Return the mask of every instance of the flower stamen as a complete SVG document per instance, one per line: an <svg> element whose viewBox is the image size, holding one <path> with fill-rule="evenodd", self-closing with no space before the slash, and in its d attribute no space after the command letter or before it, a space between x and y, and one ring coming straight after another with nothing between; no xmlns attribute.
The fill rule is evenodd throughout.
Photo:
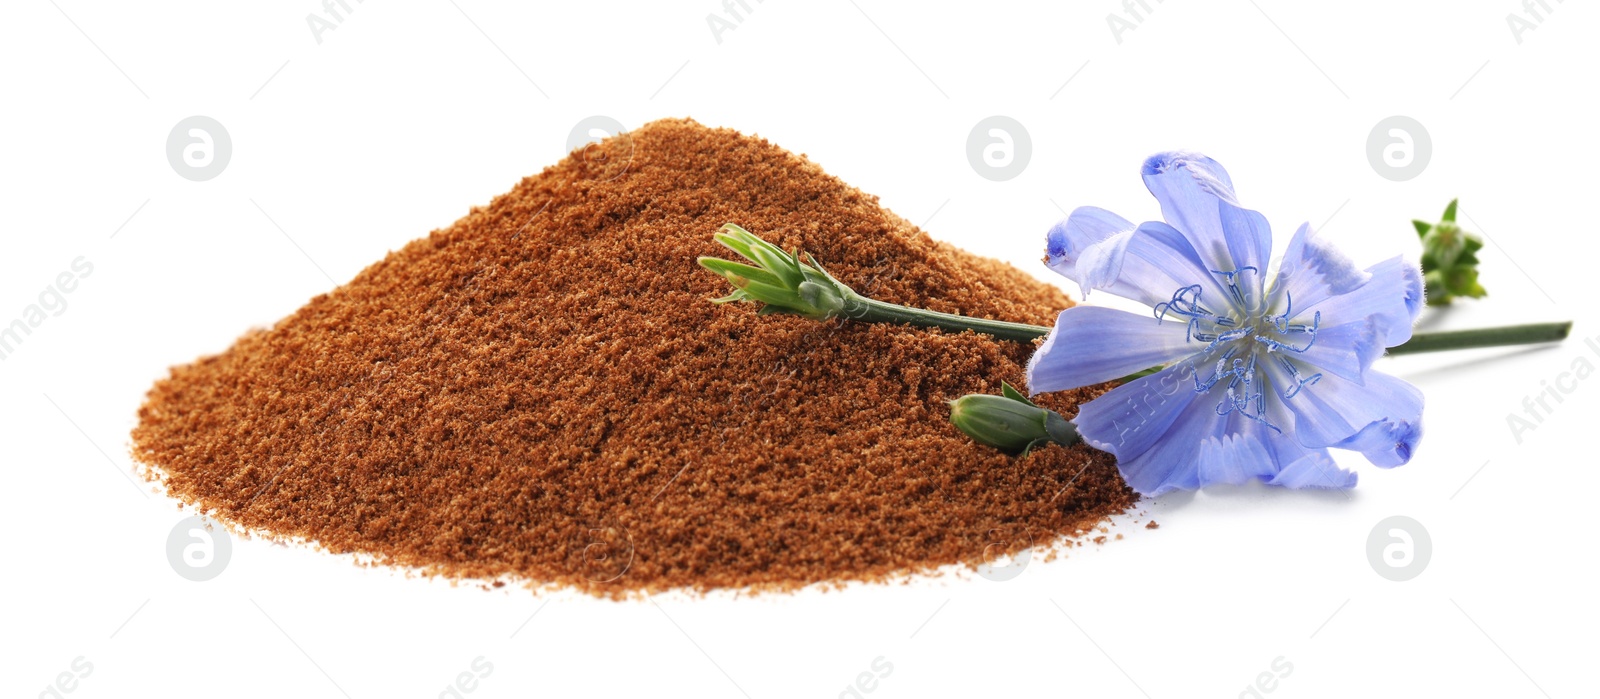
<svg viewBox="0 0 1600 699"><path fill-rule="evenodd" d="M1291 399L1298 394L1301 390L1318 382L1322 376L1320 372L1307 377L1303 377L1297 367L1285 356L1277 354L1277 359L1290 376L1295 385L1292 389L1283 396L1285 400Z"/></svg>
<svg viewBox="0 0 1600 699"><path fill-rule="evenodd" d="M1248 270L1253 273L1260 273L1255 266L1245 266L1233 271L1210 270L1212 273L1222 276L1238 309L1246 311L1251 307L1237 281L1237 276Z"/></svg>
<svg viewBox="0 0 1600 699"><path fill-rule="evenodd" d="M1203 378L1197 373L1192 377L1196 393L1208 393L1222 383L1226 387L1214 410L1219 417L1238 413L1281 433L1282 429L1267 418L1268 382L1262 367L1258 365L1258 350L1262 348L1277 359L1293 383L1283 398L1288 399L1321 380L1322 374L1304 375L1296 365L1280 352L1304 353L1315 344L1321 320L1320 310L1313 315L1309 323L1292 321L1296 315L1292 295L1287 295L1283 312L1274 314L1252 306L1240 276L1247 272L1258 275L1259 269L1248 266L1232 271L1212 270L1225 285L1230 298L1228 315L1222 315L1201 304L1202 288L1198 283L1175 290L1170 300L1153 307L1159 322L1172 316L1186 320L1186 341L1207 344L1196 356L1206 356L1221 352L1209 377ZM1289 336L1302 336L1303 342L1291 341Z"/></svg>

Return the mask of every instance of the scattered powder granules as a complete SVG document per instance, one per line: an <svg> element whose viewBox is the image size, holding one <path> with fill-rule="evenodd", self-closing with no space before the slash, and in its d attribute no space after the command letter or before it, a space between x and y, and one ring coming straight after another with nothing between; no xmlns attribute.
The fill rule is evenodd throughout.
<svg viewBox="0 0 1600 699"><path fill-rule="evenodd" d="M969 392L998 392L1002 379L1020 387L1031 346L923 329L757 315L752 304L714 305L727 285L695 264L697 255L728 255L711 238L724 222L736 222L775 243L812 252L833 275L872 298L971 315L1048 325L1069 298L1009 266L941 244L809 161L762 140L684 120L663 120L576 153L453 224L401 249L272 327L247 334L225 353L176 368L150 390L133 434L135 458L170 493L240 530L279 539L309 541L327 549L454 579L572 586L609 597L666 589L790 589L814 583L882 580L1062 541L1127 508L1135 499L1107 455L1083 446L1045 448L1020 461L972 443L948 423L946 402ZM1072 415L1097 389L1043 396L1042 404Z"/></svg>

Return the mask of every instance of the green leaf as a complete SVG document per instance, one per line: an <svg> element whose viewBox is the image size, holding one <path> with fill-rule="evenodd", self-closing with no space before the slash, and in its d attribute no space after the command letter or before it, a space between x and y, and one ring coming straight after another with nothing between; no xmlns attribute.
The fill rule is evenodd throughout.
<svg viewBox="0 0 1600 699"><path fill-rule="evenodd" d="M1441 218L1444 221L1455 221L1458 203L1459 199L1452 199L1452 200L1445 210Z"/></svg>
<svg viewBox="0 0 1600 699"><path fill-rule="evenodd" d="M764 250L779 259L789 259L789 254L780 247L752 234L747 234L751 240L751 244L754 249L759 249Z"/></svg>
<svg viewBox="0 0 1600 699"><path fill-rule="evenodd" d="M1034 449L1051 444L1053 440L1046 438L1041 438L1035 440L1027 445L1017 457L1019 459L1027 457Z"/></svg>
<svg viewBox="0 0 1600 699"><path fill-rule="evenodd" d="M826 278L831 281L836 281L821 265L810 253L804 253L806 258L806 262Z"/></svg>
<svg viewBox="0 0 1600 699"><path fill-rule="evenodd" d="M724 277L737 286L744 286L738 282L733 281L732 277L738 277L748 281L769 286L782 287L782 280L765 270L749 265L719 258L702 257L697 260L701 266Z"/></svg>
<svg viewBox="0 0 1600 699"><path fill-rule="evenodd" d="M1479 271L1469 268L1459 268L1449 275L1448 284L1450 292L1456 295L1472 298L1482 298L1485 294L1484 288L1477 281Z"/></svg>
<svg viewBox="0 0 1600 699"><path fill-rule="evenodd" d="M1008 383L1003 381L1002 384L1002 395L1007 398L1024 403L1031 406L1036 405L1023 394Z"/></svg>
<svg viewBox="0 0 1600 699"><path fill-rule="evenodd" d="M1419 220L1413 220L1412 222L1417 231L1419 236L1426 236L1426 235L1432 227L1432 224Z"/></svg>
<svg viewBox="0 0 1600 699"><path fill-rule="evenodd" d="M758 237L735 223L727 222L719 229L718 234L736 238L747 244Z"/></svg>
<svg viewBox="0 0 1600 699"><path fill-rule="evenodd" d="M779 248L766 244L762 240L751 246L752 259L760 266L780 278L786 286L795 287L802 283L804 279L799 263Z"/></svg>
<svg viewBox="0 0 1600 699"><path fill-rule="evenodd" d="M748 280L732 282L739 288L755 299L770 304L775 304L793 308L802 301L796 292L783 286ZM794 310L800 311L802 309L796 308Z"/></svg>
<svg viewBox="0 0 1600 699"><path fill-rule="evenodd" d="M752 253L751 244L747 236L741 236L742 229L738 229L734 232L721 232L714 234L713 239L717 242L732 250L747 259L755 260ZM729 228L725 225L724 230Z"/></svg>

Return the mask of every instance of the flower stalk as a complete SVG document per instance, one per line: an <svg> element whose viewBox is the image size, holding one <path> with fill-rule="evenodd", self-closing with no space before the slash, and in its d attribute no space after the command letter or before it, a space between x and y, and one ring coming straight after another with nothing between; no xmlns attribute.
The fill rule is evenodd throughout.
<svg viewBox="0 0 1600 699"><path fill-rule="evenodd" d="M1410 340L1400 345L1388 349L1388 354L1393 355L1449 350L1539 343L1560 341L1568 337L1572 324L1571 320L1566 322L1541 323L1471 329L1467 330L1414 333Z"/></svg>
<svg viewBox="0 0 1600 699"><path fill-rule="evenodd" d="M882 322L934 328L952 332L971 330L1005 340L1025 342L1047 335L1050 328L1026 324L962 316L888 303L865 297L827 273L812 256L796 251L786 251L729 222L713 237L717 242L740 254L754 264L746 264L713 257L698 257L700 266L726 279L734 288L733 293L712 301L719 303L758 301L765 304L758 313L799 315L816 320L827 320L840 317L861 322Z"/></svg>
<svg viewBox="0 0 1600 699"><path fill-rule="evenodd" d="M1051 443L1069 445L1078 442L1080 438L1074 425L1056 412L1038 406L1007 383L1002 383L1002 395L969 394L951 402L950 422L975 441L1011 453L1019 453L1024 456L1036 447Z"/></svg>
<svg viewBox="0 0 1600 699"><path fill-rule="evenodd" d="M1048 335L1049 328L1027 324L985 319L938 312L888 303L860 296L850 292L854 298L848 300L846 308L842 315L853 320L865 322L882 322L906 324L921 327L937 328L950 332L961 332L967 330L990 335L998 339L1021 342L1028 342Z"/></svg>
<svg viewBox="0 0 1600 699"><path fill-rule="evenodd" d="M818 320L841 318L862 322L882 322L936 328L949 332L973 331L1009 341L1026 342L1049 335L1050 327L970 317L893 304L865 297L827 273L811 255L795 251L785 251L735 224L728 223L714 236L714 240L744 257L752 265L713 257L698 257L698 264L728 281L735 289L727 296L712 300L718 303L753 301L764 304L758 314L791 314ZM1455 331L1414 333L1409 341L1387 350L1392 355L1473 348L1541 343L1564 340L1570 332L1571 321ZM1155 371L1147 370L1126 377L1130 380Z"/></svg>

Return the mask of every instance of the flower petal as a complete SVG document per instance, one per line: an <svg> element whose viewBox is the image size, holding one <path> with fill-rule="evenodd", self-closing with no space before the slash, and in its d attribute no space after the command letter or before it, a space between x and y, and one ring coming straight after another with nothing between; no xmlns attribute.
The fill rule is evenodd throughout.
<svg viewBox="0 0 1600 699"><path fill-rule="evenodd" d="M1360 452L1376 465L1383 468L1393 468L1408 463L1421 436L1421 422L1402 421L1383 419L1369 424L1355 435L1334 445L1335 448L1347 449Z"/></svg>
<svg viewBox="0 0 1600 699"><path fill-rule="evenodd" d="M1205 438L1200 444L1196 462L1199 484L1203 486L1214 484L1242 484L1253 479L1269 479L1276 475L1276 461L1273 455L1256 435L1239 432L1231 432L1218 437Z"/></svg>
<svg viewBox="0 0 1600 699"><path fill-rule="evenodd" d="M1324 374L1315 384L1306 386L1282 401L1294 415L1294 435L1302 445L1313 448L1330 447L1358 450L1375 464L1385 467L1397 466L1408 462L1421 437L1421 415L1424 402L1422 393L1405 381L1379 372L1368 371L1362 384L1331 374ZM1277 386L1289 386L1294 384L1275 362L1266 362Z"/></svg>
<svg viewBox="0 0 1600 699"><path fill-rule="evenodd" d="M1369 318L1364 320L1330 327L1324 326L1319 329L1310 347L1291 356L1319 369L1362 385L1365 375L1377 358L1384 354L1383 335L1379 333L1380 323L1375 319Z"/></svg>
<svg viewBox="0 0 1600 699"><path fill-rule="evenodd" d="M1147 450L1170 426L1180 412L1189 405L1197 394L1193 389L1193 369L1184 362L1167 368L1153 375L1134 380L1082 405L1074 421L1085 440L1097 448L1121 456L1131 456Z"/></svg>
<svg viewBox="0 0 1600 699"><path fill-rule="evenodd" d="M1195 352L1196 346L1188 343L1187 324L1098 306L1076 306L1062 311L1050 333L1029 361L1026 374L1030 394L1071 389L1116 379L1137 371L1169 362Z"/></svg>
<svg viewBox="0 0 1600 699"><path fill-rule="evenodd" d="M1118 281L1138 290L1137 294L1130 291L1112 291L1123 297L1141 301L1152 306L1171 301L1179 289L1199 285L1203 296L1196 301L1218 301L1219 305L1227 303L1226 289L1185 237L1177 230L1162 221L1143 222L1128 241L1127 250Z"/></svg>
<svg viewBox="0 0 1600 699"><path fill-rule="evenodd" d="M1075 267L1074 273L1086 300L1094 288L1116 289L1121 276L1128 246L1136 234L1136 230L1129 230L1118 234L1106 240L1085 248ZM1125 283L1122 291L1135 293L1136 299L1146 294L1145 289L1130 286Z"/></svg>
<svg viewBox="0 0 1600 699"><path fill-rule="evenodd" d="M1276 428L1238 412L1231 413L1224 437L1205 439L1201 444L1197 464L1200 487L1218 483L1240 484L1252 479L1260 479L1271 485L1293 488L1348 488L1355 484L1355 474L1341 469L1333 462L1326 449L1304 447L1281 429L1293 419L1281 405L1274 402L1267 404L1267 418Z"/></svg>
<svg viewBox="0 0 1600 699"><path fill-rule="evenodd" d="M1226 421L1215 413L1215 403L1187 387L1181 388L1185 396L1174 396L1161 408L1167 408L1170 416L1164 427L1154 414L1148 422L1137 424L1133 430L1113 434L1120 442L1090 441L1090 431L1098 434L1103 423L1100 411L1090 411L1096 403L1107 400L1124 387L1082 406L1078 423L1080 432L1091 445L1116 454L1118 467L1125 481L1142 495L1153 496L1177 489L1196 489L1202 485L1200 467L1201 444L1221 436ZM1143 416L1135 407L1130 413L1127 400L1112 409L1122 420L1136 420ZM1085 415L1092 426L1089 432L1084 429ZM1148 396L1133 395L1134 404ZM1161 433L1152 438L1146 437L1159 429ZM1175 410L1168 406L1182 406Z"/></svg>
<svg viewBox="0 0 1600 699"><path fill-rule="evenodd" d="M1309 265L1293 278L1279 277L1292 305L1294 318L1303 320L1315 313L1320 314L1323 326L1362 322L1370 317L1376 321L1383 347L1393 347L1410 339L1413 326L1423 304L1423 284L1419 269L1399 256L1371 266L1352 275L1342 263L1336 265L1340 270L1333 276L1323 276L1315 265Z"/></svg>
<svg viewBox="0 0 1600 699"><path fill-rule="evenodd" d="M1053 227L1048 236L1046 266L1079 284L1085 298L1098 289L1152 306L1170 300L1176 290L1199 283L1216 295L1225 292L1182 234L1163 222L1148 222L1136 226L1113 213L1094 207L1081 207Z"/></svg>
<svg viewBox="0 0 1600 699"><path fill-rule="evenodd" d="M1137 226L1112 212L1096 207L1085 206L1074 210L1069 216L1056 224L1047 235L1047 250L1046 265L1054 271L1078 283L1085 298L1096 288L1106 288L1115 293L1131 291L1136 294L1133 298L1140 300L1141 290L1134 288L1120 289L1115 286L1121 271L1128 242Z"/></svg>
<svg viewBox="0 0 1600 699"><path fill-rule="evenodd" d="M1302 224L1292 239L1281 261L1272 291L1273 303L1303 323L1315 313L1320 313L1323 327L1362 322L1371 317L1377 321L1379 337L1383 347L1393 347L1410 339L1412 326L1423 305L1423 284L1419 269L1399 256L1361 270L1347 257L1312 233L1308 225Z"/></svg>
<svg viewBox="0 0 1600 699"><path fill-rule="evenodd" d="M1367 284L1348 295L1355 298L1342 300L1332 299L1332 309L1324 307L1331 305L1326 303L1318 306L1324 313L1324 318L1332 318L1337 321L1345 316L1368 311L1377 318L1386 348L1396 346L1410 340L1414 324L1425 302L1423 281L1419 267L1398 256L1366 268L1372 278Z"/></svg>
<svg viewBox="0 0 1600 699"><path fill-rule="evenodd" d="M1257 230L1253 226L1233 227L1225 226L1220 205L1225 204L1238 207L1231 180L1225 169L1214 160L1196 153L1170 152L1154 155L1143 164L1142 175L1148 188L1160 203L1165 220L1184 235L1211 270L1228 272L1249 266L1264 271L1271 249L1270 231Z"/></svg>
<svg viewBox="0 0 1600 699"><path fill-rule="evenodd" d="M1083 405L1074 422L1087 444L1116 455L1124 480L1143 495L1152 496L1176 489L1193 489L1219 483L1236 484L1259 478L1271 485L1294 488L1347 488L1355 485L1356 474L1338 468L1325 448L1304 446L1287 430L1294 418L1279 401L1266 400L1267 418L1276 428L1236 411L1219 416L1217 399L1208 392L1194 392L1192 362L1184 362L1157 374L1132 382Z"/></svg>
<svg viewBox="0 0 1600 699"><path fill-rule="evenodd" d="M1047 235L1047 256L1046 265L1064 276L1072 278L1074 265L1085 248L1108 239L1118 234L1134 230L1136 226L1129 221L1110 211L1096 207L1084 206L1077 209L1053 226Z"/></svg>
<svg viewBox="0 0 1600 699"><path fill-rule="evenodd" d="M1195 488L1200 485L1196 468L1197 446L1204 438L1217 436L1224 422L1215 412L1214 404L1193 389L1194 371L1186 362L1121 386L1098 398L1082 405L1074 422L1080 434L1089 445L1117 456L1119 469L1128 484L1143 495L1154 495L1177 488Z"/></svg>
<svg viewBox="0 0 1600 699"><path fill-rule="evenodd" d="M1292 310L1297 318L1303 315L1300 311L1311 307L1333 296L1346 294L1368 282L1371 274L1357 268L1354 262L1314 233L1307 224L1302 224L1291 239L1283 257L1272 290L1274 302L1286 304L1281 308Z"/></svg>
<svg viewBox="0 0 1600 699"><path fill-rule="evenodd" d="M1310 488L1329 489L1349 489L1356 485L1358 478L1357 474L1340 468L1329 455L1326 449L1305 449L1303 457L1289 461L1277 475L1268 481L1269 485L1298 489ZM1286 439L1285 443L1293 443Z"/></svg>
<svg viewBox="0 0 1600 699"><path fill-rule="evenodd" d="M1217 203L1222 229L1227 238L1230 249L1243 248L1245 257L1234 257L1232 269L1218 267L1213 269L1241 272L1236 276L1236 287L1245 297L1244 309L1255 309L1263 307L1266 300L1259 297L1267 271L1271 247L1272 234L1270 224L1262 214L1224 201Z"/></svg>
<svg viewBox="0 0 1600 699"><path fill-rule="evenodd" d="M1422 288L1420 274L1403 262L1396 264L1386 262L1373 266L1370 280L1352 291L1330 297L1307 308L1298 317L1304 318L1313 311L1320 314L1322 325L1339 325L1373 319L1384 347L1392 347L1410 339L1417 311L1421 308Z"/></svg>

